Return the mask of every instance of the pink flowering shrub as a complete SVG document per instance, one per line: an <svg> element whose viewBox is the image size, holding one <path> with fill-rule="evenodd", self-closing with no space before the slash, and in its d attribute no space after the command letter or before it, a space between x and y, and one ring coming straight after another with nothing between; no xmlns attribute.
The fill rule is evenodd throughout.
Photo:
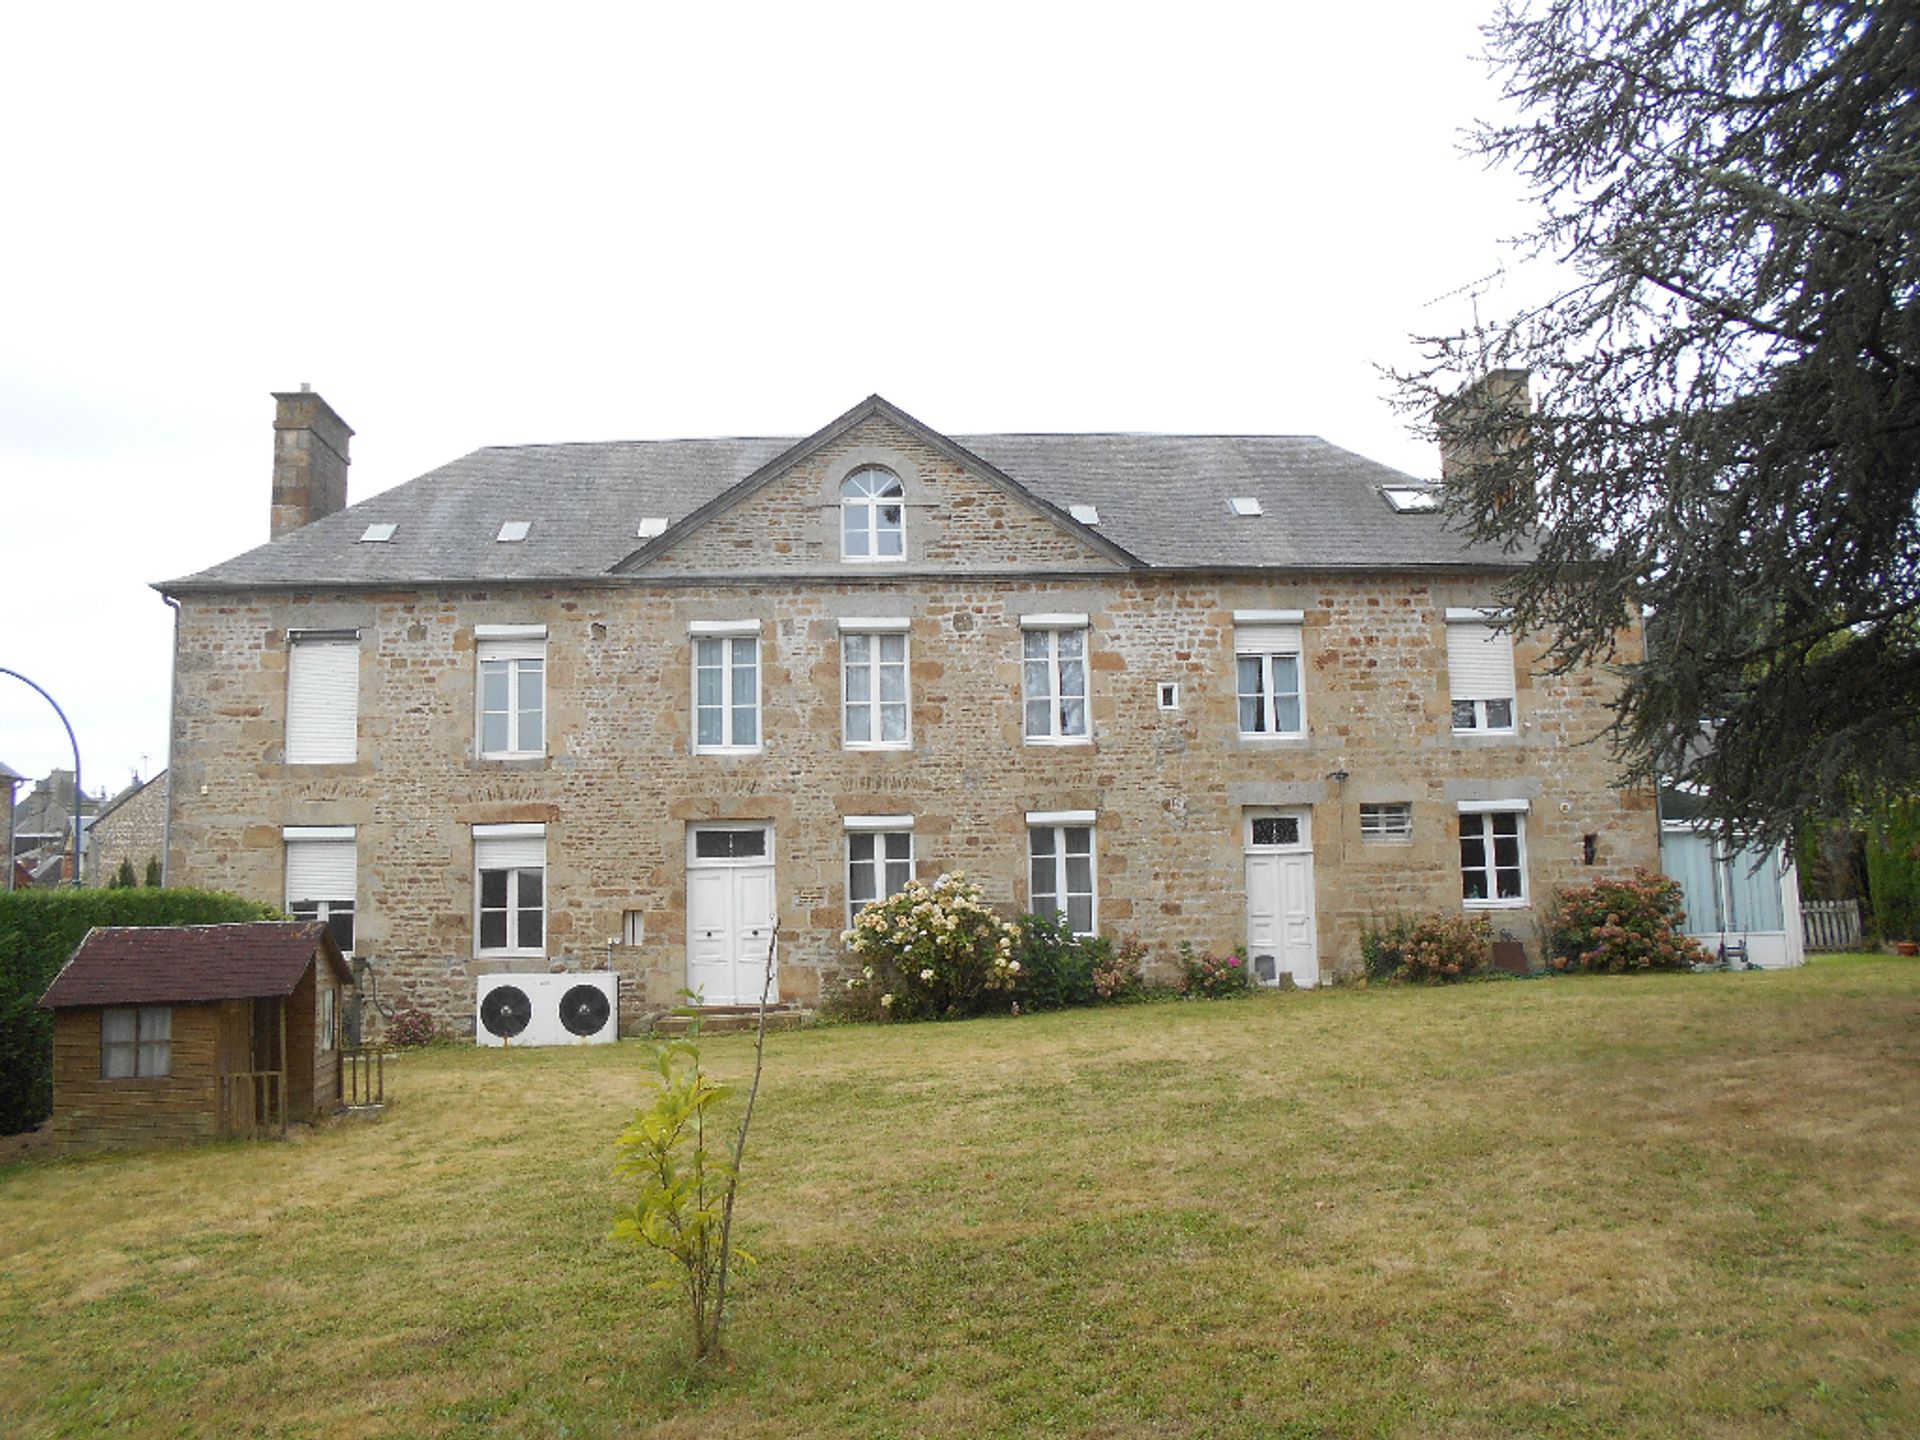
<svg viewBox="0 0 1920 1440"><path fill-rule="evenodd" d="M864 907L842 938L859 965L847 984L845 1007L850 1013L885 1019L922 1019L972 1015L1003 1007L1000 1002L1017 986L1022 968L1014 952L1021 931L982 900L979 888L956 870L929 883L913 879L897 894Z"/></svg>
<svg viewBox="0 0 1920 1440"><path fill-rule="evenodd" d="M1205 952L1196 953L1190 942L1182 941L1179 948L1180 979L1178 983L1180 992L1187 997L1216 998L1244 994L1251 988L1250 972L1243 956L1236 951L1221 955Z"/></svg>
<svg viewBox="0 0 1920 1440"><path fill-rule="evenodd" d="M1712 959L1699 943L1683 934L1684 912L1683 893L1677 881L1637 868L1629 878L1605 880L1561 890L1546 913L1548 965L1556 971L1581 970L1614 973L1650 970L1684 970Z"/></svg>
<svg viewBox="0 0 1920 1440"><path fill-rule="evenodd" d="M1102 1001L1117 1001L1138 998L1145 993L1144 963L1147 955L1147 947L1136 934L1129 932L1116 943L1103 945L1094 954L1091 977L1095 995Z"/></svg>
<svg viewBox="0 0 1920 1440"><path fill-rule="evenodd" d="M1491 967L1492 923L1486 914L1450 913L1411 919L1399 919L1365 929L1360 946L1369 978L1410 983L1442 984L1483 974Z"/></svg>
<svg viewBox="0 0 1920 1440"><path fill-rule="evenodd" d="M434 1018L426 1011L410 1006L402 1006L386 1024L384 1037L388 1045L399 1048L414 1048L428 1044L435 1039L438 1031Z"/></svg>

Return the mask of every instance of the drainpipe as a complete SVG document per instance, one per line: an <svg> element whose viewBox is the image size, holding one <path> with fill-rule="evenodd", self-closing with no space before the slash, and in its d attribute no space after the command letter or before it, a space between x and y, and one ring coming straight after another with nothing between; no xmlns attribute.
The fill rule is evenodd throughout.
<svg viewBox="0 0 1920 1440"><path fill-rule="evenodd" d="M162 593L161 598L174 612L173 644L170 670L167 772L168 783L165 797L161 885L164 890L170 883L171 844L171 827L174 810L174 798L178 777L174 767L174 746L177 724L177 682L181 611L180 602L172 596Z"/></svg>

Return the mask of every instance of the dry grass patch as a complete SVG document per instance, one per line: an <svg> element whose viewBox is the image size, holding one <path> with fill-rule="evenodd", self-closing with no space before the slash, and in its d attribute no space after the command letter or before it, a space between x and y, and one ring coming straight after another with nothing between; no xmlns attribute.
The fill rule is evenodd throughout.
<svg viewBox="0 0 1920 1440"><path fill-rule="evenodd" d="M611 1139L636 1100L642 1067L633 1048L532 1052L442 1050L402 1060L383 1122L327 1126L295 1142L17 1164L0 1170L0 1433L470 1435L1719 1436L1858 1435L1920 1432L1920 1166L1911 1122L1920 1098L1920 965L1826 959L1793 974L1560 979L1427 990L1346 991L886 1029L836 1028L773 1036L739 1212L745 1242L764 1262L741 1286L725 1368L688 1373L679 1313L640 1287L640 1258L611 1243ZM747 1037L707 1042L721 1073L746 1073Z"/></svg>

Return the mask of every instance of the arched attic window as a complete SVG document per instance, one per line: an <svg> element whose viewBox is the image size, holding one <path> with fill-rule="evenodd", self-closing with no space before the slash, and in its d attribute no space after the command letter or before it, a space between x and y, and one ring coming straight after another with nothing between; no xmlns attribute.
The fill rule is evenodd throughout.
<svg viewBox="0 0 1920 1440"><path fill-rule="evenodd" d="M883 468L867 467L854 472L840 485L843 559L851 561L882 561L904 558L904 489L898 477Z"/></svg>

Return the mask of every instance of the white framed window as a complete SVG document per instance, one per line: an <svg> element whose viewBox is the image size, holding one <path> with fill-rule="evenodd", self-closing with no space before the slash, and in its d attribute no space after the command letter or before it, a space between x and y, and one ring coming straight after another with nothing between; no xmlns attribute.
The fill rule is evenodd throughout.
<svg viewBox="0 0 1920 1440"><path fill-rule="evenodd" d="M1239 733L1244 737L1302 736L1305 732L1301 649L1302 611L1236 611L1234 615Z"/></svg>
<svg viewBox="0 0 1920 1440"><path fill-rule="evenodd" d="M1412 834L1412 802L1384 802L1380 803L1361 803L1360 808L1360 829L1363 842L1398 842L1411 840Z"/></svg>
<svg viewBox="0 0 1920 1440"><path fill-rule="evenodd" d="M760 748L761 700L758 621L693 624L695 736L695 750L702 753L747 752Z"/></svg>
<svg viewBox="0 0 1920 1440"><path fill-rule="evenodd" d="M1520 908L1528 903L1525 839L1526 802L1491 802L1470 806L1464 802L1459 814L1460 852L1464 904L1469 908Z"/></svg>
<svg viewBox="0 0 1920 1440"><path fill-rule="evenodd" d="M1090 738L1087 692L1088 625L1085 615L1039 615L1022 617L1024 732L1028 743L1078 743Z"/></svg>
<svg viewBox="0 0 1920 1440"><path fill-rule="evenodd" d="M898 894L915 875L912 816L846 816L843 821L847 842L847 911L850 922L865 906Z"/></svg>
<svg viewBox="0 0 1920 1440"><path fill-rule="evenodd" d="M338 990L330 985L321 990L318 1021L319 1033L319 1048L323 1053L336 1049L338 1017Z"/></svg>
<svg viewBox="0 0 1920 1440"><path fill-rule="evenodd" d="M908 622L904 619L844 619L839 622L841 634L843 726L844 745L851 749L905 749L910 747L909 660Z"/></svg>
<svg viewBox="0 0 1920 1440"><path fill-rule="evenodd" d="M475 642L478 659L477 746L481 758L514 758L546 754L545 712L546 704L545 658L546 626L475 626Z"/></svg>
<svg viewBox="0 0 1920 1440"><path fill-rule="evenodd" d="M1030 863L1029 910L1044 917L1065 916L1075 935L1093 935L1097 926L1096 863L1094 841L1094 812L1028 812Z"/></svg>
<svg viewBox="0 0 1920 1440"><path fill-rule="evenodd" d="M1159 682L1158 687L1158 708L1163 711L1176 711L1180 709L1180 687L1178 682Z"/></svg>
<svg viewBox="0 0 1920 1440"><path fill-rule="evenodd" d="M904 489L898 477L881 467L865 467L848 476L840 486L842 549L843 559L851 561L890 561L904 558Z"/></svg>
<svg viewBox="0 0 1920 1440"><path fill-rule="evenodd" d="M101 1011L101 1077L105 1079L166 1077L171 1073L171 1006L151 1006L113 1007Z"/></svg>
<svg viewBox="0 0 1920 1440"><path fill-rule="evenodd" d="M475 949L478 956L541 956L545 954L546 838L544 823L473 825L475 881Z"/></svg>
<svg viewBox="0 0 1920 1440"><path fill-rule="evenodd" d="M1496 626L1504 612L1479 609L1449 609L1446 613L1447 652L1453 731L1457 734L1510 734L1515 732L1515 675L1511 635Z"/></svg>
<svg viewBox="0 0 1920 1440"><path fill-rule="evenodd" d="M285 760L287 764L352 763L357 755L359 632L351 631L289 631Z"/></svg>
<svg viewBox="0 0 1920 1440"><path fill-rule="evenodd" d="M298 920L317 920L325 925L345 958L354 952L357 876L355 827L347 826L284 827L286 884L285 905L288 914Z"/></svg>

